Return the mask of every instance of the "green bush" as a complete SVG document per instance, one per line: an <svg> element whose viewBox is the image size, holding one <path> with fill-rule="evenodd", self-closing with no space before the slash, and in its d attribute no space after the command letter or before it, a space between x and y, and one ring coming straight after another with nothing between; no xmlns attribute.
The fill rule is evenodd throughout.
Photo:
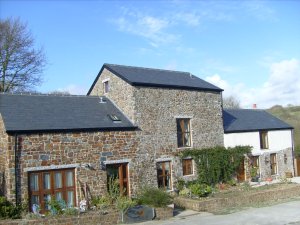
<svg viewBox="0 0 300 225"><path fill-rule="evenodd" d="M182 179L178 179L176 185L177 190L180 191L184 189L185 185L185 181Z"/></svg>
<svg viewBox="0 0 300 225"><path fill-rule="evenodd" d="M77 208L72 207L64 209L63 214L66 215L78 215L79 214L79 210Z"/></svg>
<svg viewBox="0 0 300 225"><path fill-rule="evenodd" d="M136 204L137 203L130 198L126 196L119 196L116 200L115 205L117 209L124 213L131 207L135 206Z"/></svg>
<svg viewBox="0 0 300 225"><path fill-rule="evenodd" d="M138 204L144 205L148 205L154 207L165 207L173 202L172 196L168 193L166 192L162 189L160 189L152 187L145 187L138 196L137 199Z"/></svg>
<svg viewBox="0 0 300 225"><path fill-rule="evenodd" d="M237 180L233 179L232 179L227 182L230 186L236 186L237 184Z"/></svg>
<svg viewBox="0 0 300 225"><path fill-rule="evenodd" d="M50 213L53 215L60 215L64 214L64 211L63 210L67 208L66 205L66 204L64 200L55 200L57 199L53 196L50 201L47 202L47 203L50 208Z"/></svg>
<svg viewBox="0 0 300 225"><path fill-rule="evenodd" d="M94 206L98 209L102 210L107 208L112 204L111 200L112 201L110 197L108 196L100 196L92 198L91 203Z"/></svg>
<svg viewBox="0 0 300 225"><path fill-rule="evenodd" d="M7 218L16 219L21 218L22 208L21 206L16 206L5 198L6 197L0 197L0 219L9 219Z"/></svg>
<svg viewBox="0 0 300 225"><path fill-rule="evenodd" d="M192 194L199 197L206 197L210 194L212 193L212 189L209 185L196 183L197 184L192 184L189 186L189 190L190 189Z"/></svg>
<svg viewBox="0 0 300 225"><path fill-rule="evenodd" d="M190 189L186 188L185 188L179 191L179 193L180 196L190 197L190 193L191 193Z"/></svg>
<svg viewBox="0 0 300 225"><path fill-rule="evenodd" d="M252 147L248 146L237 146L233 148L227 148L218 146L220 147L209 148L203 149L196 149L186 150L181 153L181 158L189 157L193 158L197 168L198 174L198 179L200 183L204 183L210 185L214 185L220 183L225 183L232 179L233 175L234 177L241 163L244 159L245 155L251 152Z"/></svg>

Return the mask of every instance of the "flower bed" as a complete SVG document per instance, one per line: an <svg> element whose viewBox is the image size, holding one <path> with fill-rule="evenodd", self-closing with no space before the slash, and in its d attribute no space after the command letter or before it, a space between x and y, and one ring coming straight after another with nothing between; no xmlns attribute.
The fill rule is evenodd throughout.
<svg viewBox="0 0 300 225"><path fill-rule="evenodd" d="M199 199L194 199L182 197L178 197L174 199L175 205L188 209L191 209L196 211L219 212L223 211L226 208L241 207L245 207L254 205L258 203L276 201L280 199L285 199L300 196L300 185L296 184L279 184L275 185L268 185L265 187L258 188L253 188L250 190L243 190L237 191L237 189L234 191L221 192L212 197Z"/></svg>

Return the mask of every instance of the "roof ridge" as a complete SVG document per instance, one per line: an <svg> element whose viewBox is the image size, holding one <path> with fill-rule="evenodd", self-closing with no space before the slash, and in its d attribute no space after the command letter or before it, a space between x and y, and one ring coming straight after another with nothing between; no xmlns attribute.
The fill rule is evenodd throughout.
<svg viewBox="0 0 300 225"><path fill-rule="evenodd" d="M165 69L153 68L148 67L132 66L124 65L116 64L104 63L104 65L111 66L127 67L132 68L136 68L148 70L164 71L179 73L184 73L188 75L192 75L197 77L197 76L189 72L184 71L172 70Z"/></svg>
<svg viewBox="0 0 300 225"><path fill-rule="evenodd" d="M97 98L101 97L108 98L105 96L96 96L84 95L80 95L64 94L56 94L40 93L14 93L0 92L0 95L5 95L9 96L7 95L16 96L27 96L46 97L77 97L95 98Z"/></svg>

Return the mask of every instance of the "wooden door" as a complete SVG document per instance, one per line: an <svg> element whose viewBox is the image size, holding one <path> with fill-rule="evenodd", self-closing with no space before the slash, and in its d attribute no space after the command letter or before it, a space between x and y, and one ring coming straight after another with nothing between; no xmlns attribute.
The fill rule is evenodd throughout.
<svg viewBox="0 0 300 225"><path fill-rule="evenodd" d="M297 176L300 176L300 157L297 157L296 160L297 172Z"/></svg>
<svg viewBox="0 0 300 225"><path fill-rule="evenodd" d="M277 155L273 153L274 154L270 154L270 163L271 171L271 175L276 175L277 173Z"/></svg>
<svg viewBox="0 0 300 225"><path fill-rule="evenodd" d="M244 159L242 160L237 172L237 178L238 182L242 182L245 181L245 170Z"/></svg>
<svg viewBox="0 0 300 225"><path fill-rule="evenodd" d="M127 163L123 163L121 164L115 164L107 165L107 182L108 191L111 187L109 186L111 185L110 182L117 180L118 180L118 184L120 193L123 194L128 195L128 167Z"/></svg>

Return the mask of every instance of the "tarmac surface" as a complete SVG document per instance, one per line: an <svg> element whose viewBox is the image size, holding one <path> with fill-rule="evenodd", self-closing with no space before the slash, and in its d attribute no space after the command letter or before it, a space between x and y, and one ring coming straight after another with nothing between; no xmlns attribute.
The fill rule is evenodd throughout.
<svg viewBox="0 0 300 225"><path fill-rule="evenodd" d="M136 223L136 225L198 225L196 224L203 225L300 225L300 200L298 199L287 202L265 207L255 208L249 208L236 212L230 214L222 215L215 215L211 213L203 212L198 212L190 210L185 210L180 212L172 218L168 220L161 221L157 220L140 223ZM295 183L300 183L300 177L295 177L290 180ZM270 183L277 183L277 180ZM260 184L263 185L264 183Z"/></svg>
<svg viewBox="0 0 300 225"><path fill-rule="evenodd" d="M196 224L203 225L300 225L300 200L297 200L266 207L258 208L248 208L248 209L233 213L224 215L214 215L210 213L202 212L196 212L191 210L187 210L183 211L174 217L168 220L160 221L152 221L141 223L137 223L137 225L198 225Z"/></svg>

